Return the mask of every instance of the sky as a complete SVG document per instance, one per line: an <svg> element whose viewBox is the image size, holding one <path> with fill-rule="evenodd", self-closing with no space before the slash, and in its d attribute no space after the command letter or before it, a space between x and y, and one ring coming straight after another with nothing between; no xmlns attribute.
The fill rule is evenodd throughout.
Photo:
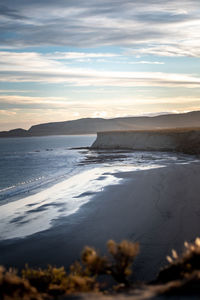
<svg viewBox="0 0 200 300"><path fill-rule="evenodd" d="M181 113L200 109L200 0L192 0L78 0L1 0L0 5L0 130L7 130L15 128L23 128L28 129L31 125L49 122L64 121L88 117L96 117L109 118L166 113Z"/></svg>

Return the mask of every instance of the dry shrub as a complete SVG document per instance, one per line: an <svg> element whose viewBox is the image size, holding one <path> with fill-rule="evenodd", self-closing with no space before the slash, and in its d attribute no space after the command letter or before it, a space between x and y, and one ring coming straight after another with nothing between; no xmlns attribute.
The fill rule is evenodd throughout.
<svg viewBox="0 0 200 300"><path fill-rule="evenodd" d="M96 277L89 273L83 266L80 262L76 261L70 268L70 272L68 276L67 280L65 283L66 292L67 294L81 292L92 292L96 291L96 292L100 289L97 287L99 287L98 283L96 281Z"/></svg>
<svg viewBox="0 0 200 300"><path fill-rule="evenodd" d="M163 293L168 294L185 294L190 293L188 294L196 293L200 294L200 238L197 238L193 244L185 242L185 248L181 256L178 255L175 250L172 250L172 257L168 256L167 259L170 263L170 264L161 270L157 278L156 283L164 283L166 284L163 289Z"/></svg>
<svg viewBox="0 0 200 300"><path fill-rule="evenodd" d="M59 268L50 266L46 269L32 269L27 266L22 272L22 276L28 280L29 280L30 284L36 288L39 292L48 294L49 295L55 296L74 293L81 292L87 292L97 290L95 279L86 275L83 271L81 265L77 262L71 267L71 271L68 275L63 267Z"/></svg>
<svg viewBox="0 0 200 300"><path fill-rule="evenodd" d="M16 300L40 300L65 295L82 292L95 292L99 291L100 284L98 281L99 275L111 275L118 283L122 283L128 286L128 277L131 273L131 266L135 257L138 253L139 247L137 243L132 243L127 241L123 241L118 244L110 239L107 245L110 256L100 256L94 248L90 247L85 247L82 253L81 262L75 262L70 268L68 275L63 267L58 268L49 266L45 269L37 268L38 269L30 268L27 264L22 271L22 277L17 276L14 271L6 271L2 266L0 269L0 299L7 300L15 299Z"/></svg>
<svg viewBox="0 0 200 300"><path fill-rule="evenodd" d="M158 276L157 281L163 282L167 282L169 281L182 279L193 272L194 271L200 271L200 238L197 238L193 244L192 244L185 242L184 247L185 245L185 248L182 255L180 256L179 257L175 250L172 250L172 256L167 256L167 260L171 263L167 266L162 270L160 272Z"/></svg>
<svg viewBox="0 0 200 300"><path fill-rule="evenodd" d="M42 296L38 293L36 289L30 285L29 281L19 277L16 272L17 271L13 270L6 271L4 267L0 266L0 299L5 300L9 300L13 299L18 300L42 300Z"/></svg>
<svg viewBox="0 0 200 300"><path fill-rule="evenodd" d="M99 275L104 274L107 272L107 268L109 263L107 258L105 256L101 257L94 248L90 247L85 247L82 253L81 260L82 260L82 264L85 266L85 270L86 274L91 275Z"/></svg>
<svg viewBox="0 0 200 300"><path fill-rule="evenodd" d="M66 286L66 291L65 289L66 294L69 294L81 292L96 292L99 290L98 287L99 286L94 277L75 275L70 274L68 277L67 283Z"/></svg>
<svg viewBox="0 0 200 300"><path fill-rule="evenodd" d="M184 278L185 279L172 281L166 283L163 285L159 286L157 290L157 294L172 295L182 295L186 296L199 295L200 293L200 273L199 271L195 272L195 271L188 275Z"/></svg>
<svg viewBox="0 0 200 300"><path fill-rule="evenodd" d="M49 265L47 269L39 269L41 268L36 269L32 269L28 267L28 265L27 264L24 270L22 270L22 276L23 278L28 280L32 286L34 286L39 292L44 293L54 294L54 292L60 294L64 292L62 288L62 283L67 277L67 276L66 272L64 268L65 267L57 268L50 266Z"/></svg>
<svg viewBox="0 0 200 300"><path fill-rule="evenodd" d="M35 300L54 299L58 296L62 296L77 293L99 292L100 286L99 276L104 275L109 275L118 282L120 287L129 286L129 282L128 278L132 272L131 267L133 262L139 251L139 247L138 243L134 243L127 241L123 241L119 244L110 239L107 244L109 256L101 256L93 247L85 247L82 253L81 262L75 262L70 268L68 275L63 267L57 268L50 266L45 269L32 269L26 266L22 273L22 278L17 275L16 271L12 270L7 271L2 267L0 267L0 299L5 300ZM172 256L167 258L170 264L160 271L154 285L147 285L147 290L152 291L158 295L200 295L200 240L198 237L193 244L185 243L185 248L183 253L180 257L175 250L172 250Z"/></svg>
<svg viewBox="0 0 200 300"><path fill-rule="evenodd" d="M128 278L131 274L131 266L133 262L139 251L139 247L138 243L134 243L127 241L123 241L118 244L111 239L107 244L108 250L111 256L111 259L105 256L101 257L94 248L86 247L82 254L82 263L86 266L86 270L87 274L91 275L111 275L118 283L122 283L128 286Z"/></svg>
<svg viewBox="0 0 200 300"><path fill-rule="evenodd" d="M137 255L138 255L139 251L139 244L137 243L133 243L125 240L118 244L112 240L109 240L107 244L109 252L112 256L113 260L109 271L110 273L117 282L121 283L128 284L128 278L131 274L132 272L131 267L134 260Z"/></svg>

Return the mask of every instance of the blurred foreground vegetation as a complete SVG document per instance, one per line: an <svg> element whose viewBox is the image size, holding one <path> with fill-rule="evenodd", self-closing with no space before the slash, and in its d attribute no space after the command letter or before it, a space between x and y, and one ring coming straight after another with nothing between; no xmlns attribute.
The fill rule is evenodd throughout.
<svg viewBox="0 0 200 300"><path fill-rule="evenodd" d="M161 270L154 282L134 285L129 279L132 272L132 265L136 256L139 252L139 244L127 241L123 241L118 244L112 240L107 242L108 256L101 256L93 247L84 247L80 261L76 261L70 268L67 273L64 267L57 268L49 265L46 269L37 269L29 268L27 264L19 275L16 270L12 269L6 270L2 265L0 268L0 299L5 300L33 300L56 299L62 299L72 294L87 293L111 294L115 295L121 292L126 293L131 290L140 289L145 291L149 290L151 295L200 295L200 240L198 237L193 244L185 243L185 247L183 252L180 256L172 249L172 255L167 257L169 264ZM113 282L112 289L107 282Z"/></svg>

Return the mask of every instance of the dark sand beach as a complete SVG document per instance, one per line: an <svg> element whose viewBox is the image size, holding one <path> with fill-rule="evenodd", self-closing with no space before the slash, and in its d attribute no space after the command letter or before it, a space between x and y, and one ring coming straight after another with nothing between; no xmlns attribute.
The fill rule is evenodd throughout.
<svg viewBox="0 0 200 300"><path fill-rule="evenodd" d="M0 264L21 269L27 262L31 266L38 266L43 267L49 264L69 267L80 255L81 251L86 244L96 247L102 254L105 250L106 241L112 239L119 241L126 239L140 242L140 253L135 262L133 275L135 279L148 281L154 279L160 268L166 264L165 256L169 254L172 248L181 251L184 241L193 241L200 233L200 204L199 200L200 190L199 178L200 170L200 163L198 161L179 164L173 163L163 167L135 172L127 172L115 173L116 177L123 179L120 184L107 186L104 190L93 195L91 200L85 204L74 214L55 221L53 226L49 229L25 238L0 241Z"/></svg>

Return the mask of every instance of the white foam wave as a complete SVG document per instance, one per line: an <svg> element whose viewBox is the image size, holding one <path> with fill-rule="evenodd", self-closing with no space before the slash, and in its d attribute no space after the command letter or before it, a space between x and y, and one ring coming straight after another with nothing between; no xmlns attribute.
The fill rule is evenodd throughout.
<svg viewBox="0 0 200 300"><path fill-rule="evenodd" d="M10 238L23 237L49 228L53 220L75 213L84 203L88 202L94 192L95 193L101 191L106 185L118 183L121 180L110 174L105 175L103 180L97 180L105 171L108 171L107 168L96 168L85 171L70 178L36 194L24 198L20 200L8 203L1 206L0 215L0 239L6 239Z"/></svg>

